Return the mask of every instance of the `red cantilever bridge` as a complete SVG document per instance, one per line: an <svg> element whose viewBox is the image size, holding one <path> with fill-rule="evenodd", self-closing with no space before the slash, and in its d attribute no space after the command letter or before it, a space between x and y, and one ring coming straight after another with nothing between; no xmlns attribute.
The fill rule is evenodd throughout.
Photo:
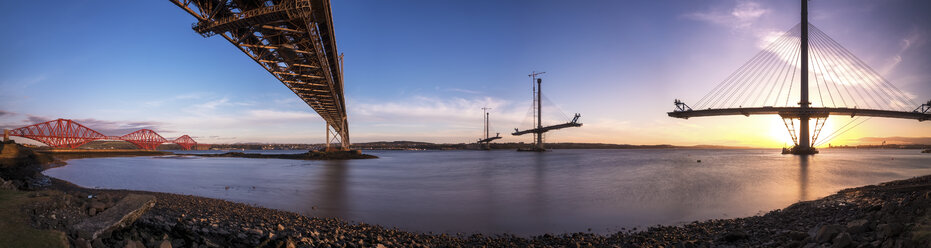
<svg viewBox="0 0 931 248"><path fill-rule="evenodd" d="M51 147L60 148L76 148L91 141L98 140L120 140L129 142L142 149L151 150L155 150L158 145L165 143L174 143L180 145L184 150L189 150L198 143L186 134L173 140L168 140L163 137L154 131L149 129L141 129L125 135L119 136L107 136L69 119L58 119L6 131L5 135L27 138L41 142Z"/></svg>

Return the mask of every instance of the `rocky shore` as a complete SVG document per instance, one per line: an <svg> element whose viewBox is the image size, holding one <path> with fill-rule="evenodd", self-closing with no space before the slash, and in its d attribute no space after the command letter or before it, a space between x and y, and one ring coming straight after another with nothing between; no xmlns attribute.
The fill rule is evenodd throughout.
<svg viewBox="0 0 931 248"><path fill-rule="evenodd" d="M339 219L314 217L220 200L193 196L162 193L82 188L57 179L49 179L47 185L39 187L22 187L33 201L21 207L22 214L29 216L30 225L37 228L59 230L65 233L69 245L76 247L927 247L931 246L931 216L928 211L931 204L931 175L845 190L818 200L802 202L761 215L743 218L708 220L673 226L657 226L602 235L588 233L550 234L531 237L522 237L506 234L484 235L480 234L462 235L415 233L366 224L353 224ZM132 223L89 240L82 237L73 230L74 225L112 208L130 194L154 196L156 203ZM20 180L1 174L5 180Z"/></svg>

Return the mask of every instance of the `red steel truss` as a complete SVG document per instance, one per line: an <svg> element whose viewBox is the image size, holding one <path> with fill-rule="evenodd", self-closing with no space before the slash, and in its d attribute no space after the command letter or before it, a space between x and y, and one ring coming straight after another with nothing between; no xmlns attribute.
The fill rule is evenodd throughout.
<svg viewBox="0 0 931 248"><path fill-rule="evenodd" d="M10 136L17 136L32 139L43 143L52 147L64 147L75 148L94 140L103 139L108 138L100 133L71 120L65 119L56 119L58 120L49 121L15 129L10 131Z"/></svg>
<svg viewBox="0 0 931 248"><path fill-rule="evenodd" d="M168 142L167 140L155 132L149 129L141 129L126 135L120 136L120 139L134 144L138 147L148 150L155 150L158 145Z"/></svg>
<svg viewBox="0 0 931 248"><path fill-rule="evenodd" d="M185 150L189 150L198 143L188 135L184 135L180 137L171 142L179 145Z"/></svg>
<svg viewBox="0 0 931 248"><path fill-rule="evenodd" d="M188 135L184 135L176 139L169 141L150 129L141 129L131 133L119 137L113 136L106 136L98 132L69 119L57 119L15 129L9 131L10 136L15 136L27 138L41 142L51 147L60 148L75 148L94 140L121 140L129 142L142 149L155 150L157 146L163 143L175 143L181 146L185 151L190 149L198 143Z"/></svg>

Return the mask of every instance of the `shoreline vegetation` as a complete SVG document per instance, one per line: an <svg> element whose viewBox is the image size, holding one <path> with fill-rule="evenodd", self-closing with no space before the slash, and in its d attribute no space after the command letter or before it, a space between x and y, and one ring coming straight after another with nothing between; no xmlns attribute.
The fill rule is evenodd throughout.
<svg viewBox="0 0 931 248"><path fill-rule="evenodd" d="M0 225L0 243L26 246L99 247L470 247L474 246L497 247L816 247L929 247L931 239L931 175L844 190L817 200L800 202L762 215L741 218L704 220L681 225L659 225L641 229L635 228L607 235L587 233L548 234L526 237L504 234L439 234L410 232L362 223L354 224L335 218L320 218L215 199L186 195L153 192L83 188L68 182L44 176L40 173L50 163L65 163L55 157L60 154L42 153L12 143L4 144L0 164L0 216L13 216ZM79 223L112 215L131 198L139 198L139 194L154 199L154 205L148 205L136 218L125 218L94 236L83 235L74 227Z"/></svg>

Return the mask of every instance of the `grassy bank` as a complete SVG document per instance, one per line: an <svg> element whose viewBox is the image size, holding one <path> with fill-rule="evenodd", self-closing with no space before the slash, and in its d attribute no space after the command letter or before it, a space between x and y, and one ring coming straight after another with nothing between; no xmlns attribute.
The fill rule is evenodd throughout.
<svg viewBox="0 0 931 248"><path fill-rule="evenodd" d="M63 232L54 230L40 230L35 228L30 225L29 216L24 210L26 206L48 199L29 197L30 192L7 189L0 190L0 221L0 239L0 243L5 247L68 247L67 238Z"/></svg>

